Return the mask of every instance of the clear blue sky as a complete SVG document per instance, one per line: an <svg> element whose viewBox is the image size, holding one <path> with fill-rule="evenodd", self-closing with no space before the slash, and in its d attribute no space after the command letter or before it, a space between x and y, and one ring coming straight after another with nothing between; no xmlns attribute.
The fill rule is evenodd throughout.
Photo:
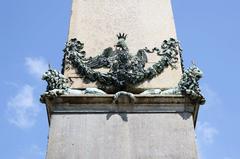
<svg viewBox="0 0 240 159"><path fill-rule="evenodd" d="M44 159L46 150L48 133L48 125L45 107L39 103L39 95L45 90L46 84L40 80L40 74L45 69L47 63L51 63L54 67L60 70L61 61L63 56L62 51L65 42L67 38L71 5L71 0L1 0L0 11L0 60L1 58L0 67L1 74L0 83L1 92L0 101L0 159ZM190 64L191 60L195 60L200 68L205 72L204 77L201 81L201 85L203 92L207 99L206 105L202 106L199 115L199 121L196 129L198 146L201 159L239 159L240 135L239 119L240 107L238 100L240 97L239 89L240 73L240 54L239 50L240 42L240 10L239 12L240 1L236 0L203 0L199 1L187 0L173 0L173 7L178 39L182 42L184 63L187 68Z"/></svg>

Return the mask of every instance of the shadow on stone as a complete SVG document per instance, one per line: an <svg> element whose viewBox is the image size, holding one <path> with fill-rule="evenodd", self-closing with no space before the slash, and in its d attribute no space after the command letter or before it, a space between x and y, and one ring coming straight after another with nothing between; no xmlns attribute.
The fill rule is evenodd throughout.
<svg viewBox="0 0 240 159"><path fill-rule="evenodd" d="M190 118L192 114L187 112L182 112L184 113L177 113L185 120L186 120Z"/></svg>
<svg viewBox="0 0 240 159"><path fill-rule="evenodd" d="M121 118L123 121L127 122L128 120L127 113L109 113L106 115L106 119L109 120L110 119L112 115L118 114Z"/></svg>

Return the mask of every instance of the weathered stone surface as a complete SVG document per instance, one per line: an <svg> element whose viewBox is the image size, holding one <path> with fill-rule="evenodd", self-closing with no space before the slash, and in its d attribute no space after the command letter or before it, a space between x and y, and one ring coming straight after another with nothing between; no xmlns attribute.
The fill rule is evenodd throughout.
<svg viewBox="0 0 240 159"><path fill-rule="evenodd" d="M95 159L123 159L175 159L197 159L197 155L195 141L194 125L197 118L198 105L192 104L190 100L183 96L168 96L150 95L146 96L142 95L134 95L134 101L129 100L125 100L119 104L114 104L115 95L102 95L98 96L90 95L83 95L81 96L62 96L51 99L46 99L48 113L50 125L49 139L47 155L47 159L76 159L80 158Z"/></svg>
<svg viewBox="0 0 240 159"><path fill-rule="evenodd" d="M72 14L70 24L69 35L69 39L76 38L85 43L85 51L87 52L86 56L95 56L101 53L106 48L115 45L115 35L120 32L124 32L129 34L127 41L129 49L131 53L136 53L138 49L142 49L145 47L152 48L161 46L162 41L171 38L176 38L176 34L170 0L104 0L100 1L92 0L84 1L86 0L73 0ZM142 85L138 86L139 89L162 88L169 88L177 86L177 84L181 77L182 71L180 60L177 64L178 70L173 70L170 68L164 70L164 73L148 82L144 82ZM79 77L72 68L71 70L65 70L65 75L73 80L72 88L77 88L96 87L95 83L87 84L83 83ZM149 62L146 67L152 65L160 59L156 54L150 54L148 58Z"/></svg>
<svg viewBox="0 0 240 159"><path fill-rule="evenodd" d="M51 122L47 155L47 159L77 159L81 158L92 159L197 159L197 155L195 141L195 137L193 125L192 116L188 113L184 115L175 113L163 113L159 114L155 113L131 114L104 114L53 114L51 118Z"/></svg>
<svg viewBox="0 0 240 159"><path fill-rule="evenodd" d="M101 95L90 95L84 94L79 96L69 95L59 96L54 98L48 97L45 98L45 103L46 103L49 121L50 122L51 115L55 113L102 113L117 112L140 113L167 113L182 113L187 112L192 113L194 125L196 124L199 107L199 103L193 104L191 100L187 97L180 95L133 95L134 101L130 99L124 102L116 102L116 98L115 100L116 95L111 94Z"/></svg>

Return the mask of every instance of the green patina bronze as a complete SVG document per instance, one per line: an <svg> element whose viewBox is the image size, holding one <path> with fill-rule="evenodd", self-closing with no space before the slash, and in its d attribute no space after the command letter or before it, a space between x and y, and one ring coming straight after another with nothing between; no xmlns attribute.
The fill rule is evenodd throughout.
<svg viewBox="0 0 240 159"><path fill-rule="evenodd" d="M195 102L202 104L206 103L205 102L205 98L202 96L198 81L202 78L203 73L195 64L185 71L184 72L180 81L179 82L177 87L168 89L167 90L153 89L147 90L140 94L145 95L154 95L158 94L163 95L185 95Z"/></svg>
<svg viewBox="0 0 240 159"><path fill-rule="evenodd" d="M43 104L45 102L45 98L47 97L49 98L53 98L62 95L77 95L88 94L101 95L106 94L105 92L96 88L87 88L83 90L71 89L70 87L71 83L69 79L56 70L49 68L49 70L43 74L42 79L46 81L48 85L46 91L41 95L40 100Z"/></svg>
<svg viewBox="0 0 240 159"><path fill-rule="evenodd" d="M179 60L177 56L181 54L182 50L178 41L172 38L163 41L160 49L156 47L150 50L146 47L143 49L139 49L136 55L131 55L127 46L126 41L127 34L117 34L118 41L114 48L110 47L105 49L102 54L95 57L85 58L86 53L83 49L85 45L76 39L72 39L67 42L64 50L64 56L63 65L66 69L75 68L84 82L96 82L99 88L87 88L83 90L70 89L71 81L59 72L50 68L48 71L43 74L42 79L47 81L47 91L41 96L41 100L43 103L46 97L55 97L61 95L72 95L93 94L98 95L107 94L103 91L108 87L113 87L117 92L114 97L114 101L117 101L120 96L128 96L131 101L134 101L134 94L124 91L126 87L138 85L147 80L150 80L163 72L165 68L171 67L172 69L176 69L176 64ZM205 100L201 93L198 82L204 73L195 65L195 64L188 69L184 71L181 79L179 82L177 87L164 90L160 89L152 89L142 92L141 95L185 95L195 102L202 104L204 104ZM150 53L155 53L160 56L159 61L145 70L145 65L148 61L147 56ZM94 70L98 68L106 68L110 70L106 73L104 73Z"/></svg>
<svg viewBox="0 0 240 159"><path fill-rule="evenodd" d="M64 65L67 69L71 66L76 69L78 73L85 83L96 82L100 89L105 89L108 87L113 87L117 91L125 90L126 87L139 85L140 84L147 80L150 80L163 72L165 68L171 67L172 69L176 69L176 64L178 60L177 55L181 53L181 49L178 41L172 38L169 41L165 40L161 46L161 49L155 48L151 51L147 48L139 49L136 55L130 54L126 42L127 34L117 34L118 41L114 48L110 47L105 49L102 54L95 57L86 58L85 55L86 54L83 50L84 44L76 39L72 39L66 43L66 47L64 50L64 56L65 60ZM145 69L145 65L148 61L147 57L147 53L157 53L160 57L158 62L154 64L149 68ZM97 68L107 68L110 70L106 73L93 70Z"/></svg>

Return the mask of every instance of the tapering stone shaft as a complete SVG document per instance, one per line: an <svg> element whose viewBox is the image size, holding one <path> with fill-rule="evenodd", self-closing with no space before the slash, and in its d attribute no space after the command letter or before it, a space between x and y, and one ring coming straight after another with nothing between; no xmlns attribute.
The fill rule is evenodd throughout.
<svg viewBox="0 0 240 159"><path fill-rule="evenodd" d="M127 43L131 54L137 54L138 49L160 47L163 40L167 40L170 38L176 38L176 34L174 21L171 4L171 0L73 0L72 11L69 33L69 39L76 38L85 43L86 56L95 56L100 54L105 48L114 46L117 40L116 33L123 32L128 34ZM167 88L176 86L180 79L182 73L181 64L181 60L177 63L178 69L176 70L171 70L171 68L166 69L164 73L148 82L143 83L139 88L147 89L148 88ZM65 76L72 77L73 83L72 87L74 88L97 87L93 84L85 84L78 78L73 77L78 77L73 70L65 70ZM160 57L155 54L149 54L148 57L149 61L146 67L149 67L159 60Z"/></svg>

